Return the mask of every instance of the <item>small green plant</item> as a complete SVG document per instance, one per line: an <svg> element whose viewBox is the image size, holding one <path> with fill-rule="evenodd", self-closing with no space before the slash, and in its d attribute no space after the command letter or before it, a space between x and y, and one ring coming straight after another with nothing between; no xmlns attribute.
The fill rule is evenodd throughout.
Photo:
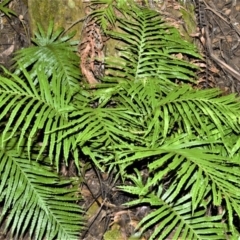
<svg viewBox="0 0 240 240"><path fill-rule="evenodd" d="M7 219L6 227L17 237L29 232L33 239L78 239L83 223L82 217L83 211L78 205L77 186L73 179L64 179L57 174L62 160L67 165L72 158L80 171L82 155L89 156L92 162L103 171L118 171L120 179L131 181L131 185L123 185L118 189L137 196L136 200L127 203L128 206L150 206L152 210L139 224L137 231L144 232L150 228L154 231L149 239L165 239L171 234L173 239L237 239L239 234L233 220L240 217L239 175L240 163L238 158L240 145L239 136L240 129L238 116L240 109L239 100L233 95L222 96L218 89L201 90L193 88L189 83L194 83L196 67L188 62L177 57L178 52L189 57L199 57L194 46L183 40L175 29L166 25L157 13L146 8L141 8L129 1L99 1L92 4L102 4L102 9L93 13L108 36L123 42L119 50L119 57L115 58L108 56L106 63L106 75L95 89L84 88L78 82L83 80L78 69L79 60L75 53L77 43L69 41L71 36L61 37L62 29L54 32L52 22L46 34L40 27L33 41L36 46L17 52L15 73L6 71L0 78L0 125L1 129L0 188L0 198L3 205L1 220ZM109 20L118 29L114 31L107 27ZM224 210L212 212L208 210L217 207ZM113 18L114 10L122 13ZM147 170L147 176L141 173L142 169Z"/></svg>
<svg viewBox="0 0 240 240"><path fill-rule="evenodd" d="M80 85L76 84L80 74L77 67L79 59L75 54L76 44L66 42L70 37L61 38L60 35L63 29L53 33L53 23L51 23L47 34L45 36L41 28L32 41L37 45L20 51L16 57L17 63L15 73L11 73L5 70L4 76L0 76L0 103L1 141L0 184L1 200L3 207L1 214L1 221L7 218L6 229L11 226L11 233L17 237L23 236L27 231L33 239L78 239L79 231L83 225L81 209L78 205L77 186L74 179L64 179L58 175L60 160L65 159L67 164L70 158L75 158L77 167L79 166L76 152L71 156L74 138L70 139L62 138L65 130L55 130L64 125L68 124L69 114L74 112L74 105L70 104L77 91L81 92ZM74 102L84 106L80 96Z"/></svg>
<svg viewBox="0 0 240 240"><path fill-rule="evenodd" d="M13 0L5 0L1 2L0 3L0 12L2 12L2 13L7 15L9 17L12 15L16 15L16 13L7 7L5 6L7 5Z"/></svg>

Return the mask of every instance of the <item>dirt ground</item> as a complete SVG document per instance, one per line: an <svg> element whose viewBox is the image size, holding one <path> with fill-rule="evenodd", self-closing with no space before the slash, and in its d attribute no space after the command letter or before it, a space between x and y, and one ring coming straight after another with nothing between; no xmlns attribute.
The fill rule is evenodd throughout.
<svg viewBox="0 0 240 240"><path fill-rule="evenodd" d="M240 0L193 0L196 10L192 20L196 22L199 27L188 34L197 45L204 58L200 65L202 70L199 73L198 85L204 88L214 87L218 87L222 89L224 93L235 93L240 95ZM82 186L81 193L83 197L82 206L86 210L87 230L83 232L80 238L82 240L100 240L108 230L112 230L110 234L116 234L112 239L126 240L132 235L134 228L137 224L150 210L146 207L134 209L125 209L122 204L132 199L128 196L116 191L116 185L111 175L101 174L93 169L86 173L86 185ZM27 7L22 0L13 0L8 6L17 13L17 17L7 17L0 13L0 64L8 68L11 66L14 51L31 45L28 16L28 11ZM175 0L154 1L150 0L150 6L156 10L170 23L179 28L186 29L182 14L180 13L181 5ZM0 239L10 239L9 235L1 235L0 229ZM147 240L152 231L150 231L140 240ZM106 237L111 240L111 236L105 235L105 239ZM172 14L177 12L180 14Z"/></svg>

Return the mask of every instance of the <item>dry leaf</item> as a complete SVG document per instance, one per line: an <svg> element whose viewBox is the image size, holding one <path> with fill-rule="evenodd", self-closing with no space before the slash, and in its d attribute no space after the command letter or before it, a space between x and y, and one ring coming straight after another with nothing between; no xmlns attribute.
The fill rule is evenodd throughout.
<svg viewBox="0 0 240 240"><path fill-rule="evenodd" d="M10 53L11 55L14 50L14 45L13 43L10 47L3 51L0 55L0 57L6 57L10 55Z"/></svg>

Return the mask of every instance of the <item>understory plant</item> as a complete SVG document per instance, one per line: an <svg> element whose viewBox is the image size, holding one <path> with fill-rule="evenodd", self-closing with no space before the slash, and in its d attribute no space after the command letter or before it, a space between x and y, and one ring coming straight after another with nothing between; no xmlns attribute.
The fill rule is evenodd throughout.
<svg viewBox="0 0 240 240"><path fill-rule="evenodd" d="M79 59L76 53L77 43L70 40L72 36L62 36L63 28L53 32L53 22L49 26L46 34L40 26L33 40L34 46L19 51L15 57L16 63L14 73L4 69L4 73L0 76L0 123L1 133L0 182L1 222L5 222L5 229L11 231L14 236L19 237L28 233L33 239L79 239L79 232L84 225L83 210L79 207L78 178L65 178L58 173L62 163L68 165L71 159L81 173L81 159L86 155L100 171L111 171L124 182L119 190L135 195L137 199L125 204L129 206L137 206L150 207L151 211L141 221L135 231L143 234L150 229L152 239L165 239L170 236L174 239L237 239L239 235L235 222L240 218L240 188L239 133L239 99L232 95L224 95L217 89L200 90L194 85L196 66L184 59L199 58L196 48L181 38L177 30L165 24L157 12L140 7L129 1L109 1L99 0L92 3L102 7L92 13L91 17L96 18L106 35L122 43L118 49L118 57L108 56L105 63L106 73L99 84L93 88L79 83L84 81L79 70ZM179 53L186 57L180 59ZM125 181L132 184L124 185Z"/></svg>
<svg viewBox="0 0 240 240"><path fill-rule="evenodd" d="M9 17L12 15L16 15L16 13L6 6L13 0L2 0L0 3L0 9L1 13L7 15Z"/></svg>

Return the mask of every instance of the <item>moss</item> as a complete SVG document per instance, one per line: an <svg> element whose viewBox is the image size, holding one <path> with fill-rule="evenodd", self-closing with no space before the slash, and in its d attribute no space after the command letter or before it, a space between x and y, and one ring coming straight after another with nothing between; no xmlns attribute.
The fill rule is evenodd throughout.
<svg viewBox="0 0 240 240"><path fill-rule="evenodd" d="M36 31L37 23L41 24L42 27L46 30L48 27L50 20L54 20L55 28L62 27L66 29L79 19L83 18L85 14L84 13L84 9L85 7L81 0L50 0L52 1L46 0L28 0L29 13L30 17L31 30L32 34ZM72 31L77 31L76 37L74 38L79 39L79 35L81 30L81 21L77 25L70 29Z"/></svg>

